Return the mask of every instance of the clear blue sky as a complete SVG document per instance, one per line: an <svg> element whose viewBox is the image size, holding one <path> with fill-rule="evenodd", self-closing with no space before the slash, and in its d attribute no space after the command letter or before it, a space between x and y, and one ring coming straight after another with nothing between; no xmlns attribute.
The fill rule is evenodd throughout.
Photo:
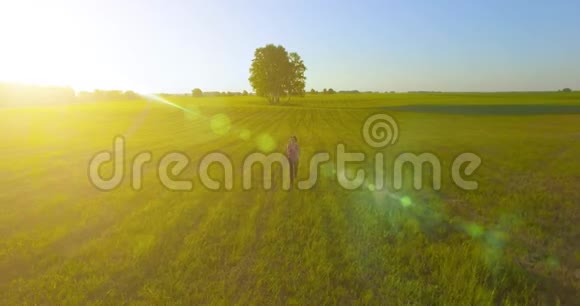
<svg viewBox="0 0 580 306"><path fill-rule="evenodd" d="M402 1L229 1L125 0L76 1L4 0L0 5L0 80L66 85L81 89L105 88L133 89L143 92L189 92L194 86L207 90L234 91L249 90L248 72L254 49L269 43L280 44L301 55L307 67L307 89L331 87L335 89L386 90L498 91L511 90L551 90L565 87L580 88L580 1Z"/></svg>

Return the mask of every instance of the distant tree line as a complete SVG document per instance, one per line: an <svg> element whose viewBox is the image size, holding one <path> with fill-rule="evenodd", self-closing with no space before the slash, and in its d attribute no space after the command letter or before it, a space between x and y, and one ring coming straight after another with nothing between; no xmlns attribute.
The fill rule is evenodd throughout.
<svg viewBox="0 0 580 306"><path fill-rule="evenodd" d="M0 107L32 106L45 105L58 105L83 102L122 101L130 101L143 99L143 97L133 91L111 90L103 90L97 89L91 92L87 91L82 91L76 94L72 88L68 87L45 86L5 83L0 82ZM241 92L222 91L203 91L199 88L195 88L188 94L158 94L162 96L179 96L212 97L251 96L256 95L245 90ZM381 93L379 92L352 90L340 90L338 92L331 88L324 88L321 92L312 88L308 93L312 95L354 94L369 93ZM442 93L439 91L409 91L409 93ZM572 88L564 88L557 91L566 93L573 92ZM383 92L384 94L395 93L394 91Z"/></svg>
<svg viewBox="0 0 580 306"><path fill-rule="evenodd" d="M76 99L75 92L72 88L68 87L43 86L7 83L0 83L0 107L19 106L50 105L73 103Z"/></svg>
<svg viewBox="0 0 580 306"><path fill-rule="evenodd" d="M140 99L139 95L132 91L110 90L95 90L91 92L85 91L81 91L77 95L71 87L45 86L22 84L4 83L0 83L0 107L34 106L51 105L59 105L83 102L116 101L124 101Z"/></svg>
<svg viewBox="0 0 580 306"><path fill-rule="evenodd" d="M311 89L309 93L314 95L318 94L322 94L327 95L334 94L337 92L334 89L330 88L329 89L325 88L320 92L315 90L316 89Z"/></svg>
<svg viewBox="0 0 580 306"><path fill-rule="evenodd" d="M78 94L78 98L81 102L98 101L115 101L132 100L136 100L142 98L138 94L132 91L112 90L101 90L97 89L92 92L86 91L80 91Z"/></svg>
<svg viewBox="0 0 580 306"><path fill-rule="evenodd" d="M249 93L246 89L241 92L235 92L227 91L223 92L217 91L208 91L204 92L199 88L194 88L191 95L194 97L206 97L227 96L246 96L253 95L253 93Z"/></svg>
<svg viewBox="0 0 580 306"><path fill-rule="evenodd" d="M373 91L369 91L349 90L343 90L335 91L335 90L331 88L327 89L325 88L320 92L312 88L309 92L309 94L313 95L322 94L336 94L334 93L343 94L376 94L381 93L383 92ZM383 93L396 93L393 91L386 91Z"/></svg>

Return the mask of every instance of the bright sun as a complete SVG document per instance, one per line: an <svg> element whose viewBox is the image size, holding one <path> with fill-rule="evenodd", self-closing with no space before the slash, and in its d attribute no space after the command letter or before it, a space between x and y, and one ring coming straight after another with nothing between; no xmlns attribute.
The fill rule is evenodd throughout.
<svg viewBox="0 0 580 306"><path fill-rule="evenodd" d="M100 26L101 22L93 20L86 20L86 13L81 17L75 12L82 8L80 3L75 7L69 2L65 5L60 5L54 1L25 1L7 0L0 3L0 35L2 42L0 49L0 81L16 82L46 85L70 86L77 90L90 90L97 86L109 87L119 83L119 78L114 76L107 64L107 57L111 52L99 40L108 34Z"/></svg>

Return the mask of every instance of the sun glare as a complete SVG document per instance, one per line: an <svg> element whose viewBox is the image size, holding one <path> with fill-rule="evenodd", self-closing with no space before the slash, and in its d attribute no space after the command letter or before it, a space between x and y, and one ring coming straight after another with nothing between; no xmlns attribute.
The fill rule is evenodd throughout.
<svg viewBox="0 0 580 306"><path fill-rule="evenodd" d="M6 1L0 5L0 37L2 37L2 47L0 51L0 81L44 85L69 86L77 90L91 90L97 88L110 89L128 85L113 68L107 58L115 51L102 42L107 35L107 28L98 26L100 23L89 20L78 14L79 8L74 6L42 1Z"/></svg>

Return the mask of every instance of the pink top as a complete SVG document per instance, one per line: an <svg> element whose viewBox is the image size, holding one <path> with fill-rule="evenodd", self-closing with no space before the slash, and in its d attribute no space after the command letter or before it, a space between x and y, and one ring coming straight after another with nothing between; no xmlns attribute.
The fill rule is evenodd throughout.
<svg viewBox="0 0 580 306"><path fill-rule="evenodd" d="M287 146L287 154L289 159L293 161L297 161L299 157L300 150L299 147L297 143L289 143Z"/></svg>

